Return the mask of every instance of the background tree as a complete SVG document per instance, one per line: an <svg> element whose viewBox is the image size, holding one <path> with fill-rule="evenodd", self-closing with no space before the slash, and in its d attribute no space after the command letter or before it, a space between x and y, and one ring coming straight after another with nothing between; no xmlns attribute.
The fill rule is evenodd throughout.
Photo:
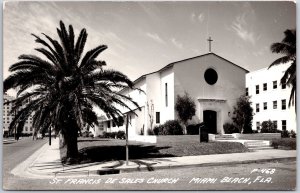
<svg viewBox="0 0 300 193"><path fill-rule="evenodd" d="M85 29L82 29L76 41L72 25L69 25L68 32L62 20L60 22L60 28L57 28L57 32L60 42L43 33L44 39L36 35L32 34L35 38L37 43L43 47L34 49L41 54L43 58L33 55L22 55L18 57L20 61L10 66L9 70L13 73L4 80L4 92L14 87L17 91L17 98L11 102L13 106L12 112L17 112L9 127L12 131L15 127L20 134L22 132L25 122L30 115L33 114L33 127L39 130L48 130L51 126L56 132L60 131L65 141L67 148L67 159L71 164L78 156L78 150L77 141L78 131L83 128L84 124L91 126L98 124L96 114L93 110L93 106L98 106L107 116L112 118L114 122L119 123L118 117L123 116L122 113L116 106L120 106L132 110L128 105L132 104L137 107L139 106L131 98L121 94L117 91L124 88L129 88L133 89L133 83L126 75L114 70L106 70L102 67L106 65L105 61L97 60L98 55L108 47L105 45L101 45L83 54L84 47L87 39L87 33Z"/></svg>
<svg viewBox="0 0 300 193"><path fill-rule="evenodd" d="M281 84L286 84L292 88L291 91L289 102L289 106L294 103L294 101L296 97L296 30L294 29L289 29L284 32L285 36L281 42L273 43L271 46L271 50L273 53L282 54L283 56L275 60L269 67L270 68L275 65L285 64L286 65L290 65L288 69L285 72L282 78L281 79ZM295 107L296 109L296 104Z"/></svg>
<svg viewBox="0 0 300 193"><path fill-rule="evenodd" d="M185 94L183 96L177 95L176 103L175 105L175 109L181 122L183 123L184 128L184 132L186 135L186 125L188 120L193 119L191 118L195 115L196 107L194 100L189 96L187 92L185 92Z"/></svg>
<svg viewBox="0 0 300 193"><path fill-rule="evenodd" d="M239 129L240 133L252 133L252 127L253 113L253 109L251 106L250 97L243 95L237 100L236 106L235 104L234 108L233 115L232 119L237 128Z"/></svg>

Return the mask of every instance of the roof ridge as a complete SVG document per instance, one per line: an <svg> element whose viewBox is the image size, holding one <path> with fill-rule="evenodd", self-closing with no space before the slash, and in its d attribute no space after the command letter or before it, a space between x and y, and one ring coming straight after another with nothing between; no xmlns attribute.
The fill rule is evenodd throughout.
<svg viewBox="0 0 300 193"><path fill-rule="evenodd" d="M140 76L140 77L133 81L134 83L138 81L138 80L147 76L148 75L156 73L161 71L172 66L177 63L193 59L201 57L212 54L213 55L214 55L220 58L221 59L226 61L242 69L243 71L244 69L247 73L250 71L230 61L219 55L212 52L210 52L208 53L192 57L177 61L173 62L170 63L160 69L156 71L150 72L152 73L147 73Z"/></svg>

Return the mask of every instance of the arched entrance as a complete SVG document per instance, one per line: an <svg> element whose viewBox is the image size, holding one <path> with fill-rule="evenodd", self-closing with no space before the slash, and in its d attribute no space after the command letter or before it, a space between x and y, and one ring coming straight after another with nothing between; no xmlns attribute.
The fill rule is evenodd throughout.
<svg viewBox="0 0 300 193"><path fill-rule="evenodd" d="M208 130L209 133L216 134L217 132L217 113L216 111L208 110L204 110L203 113L203 121Z"/></svg>

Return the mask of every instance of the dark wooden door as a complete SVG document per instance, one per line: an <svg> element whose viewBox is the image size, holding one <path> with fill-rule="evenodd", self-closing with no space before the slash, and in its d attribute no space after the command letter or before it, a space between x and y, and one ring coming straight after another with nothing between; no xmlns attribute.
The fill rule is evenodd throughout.
<svg viewBox="0 0 300 193"><path fill-rule="evenodd" d="M210 110L207 110L203 111L203 117L204 123L206 127L207 128L209 133L216 134L217 132L217 112L215 111Z"/></svg>

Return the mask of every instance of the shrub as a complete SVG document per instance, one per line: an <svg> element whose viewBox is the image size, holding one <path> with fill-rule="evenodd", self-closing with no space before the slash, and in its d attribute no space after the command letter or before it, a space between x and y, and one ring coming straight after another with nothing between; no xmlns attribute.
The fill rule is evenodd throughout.
<svg viewBox="0 0 300 193"><path fill-rule="evenodd" d="M150 135L154 135L155 133L154 134L154 129L152 130L148 128L147 130L147 134Z"/></svg>
<svg viewBox="0 0 300 193"><path fill-rule="evenodd" d="M153 130L154 135L159 135L160 131L162 130L162 126L160 125L158 125L154 127Z"/></svg>
<svg viewBox="0 0 300 193"><path fill-rule="evenodd" d="M163 126L163 133L166 135L183 135L183 129L178 120L170 120L166 122L165 122Z"/></svg>
<svg viewBox="0 0 300 193"><path fill-rule="evenodd" d="M108 132L106 132L104 131L101 136L101 138L108 138L108 134L109 136Z"/></svg>
<svg viewBox="0 0 300 193"><path fill-rule="evenodd" d="M223 127L225 134L239 133L239 130L234 124L230 123L225 123L223 126Z"/></svg>
<svg viewBox="0 0 300 193"><path fill-rule="evenodd" d="M103 138L116 138L117 134L117 132L103 132Z"/></svg>
<svg viewBox="0 0 300 193"><path fill-rule="evenodd" d="M187 134L190 135L199 135L199 130L200 124L190 124L192 125L188 125L187 128Z"/></svg>
<svg viewBox="0 0 300 193"><path fill-rule="evenodd" d="M140 131L140 135L144 135L144 127L142 127Z"/></svg>
<svg viewBox="0 0 300 193"><path fill-rule="evenodd" d="M275 126L271 120L267 121L263 121L261 127L261 133L276 133L277 131L275 127Z"/></svg>
<svg viewBox="0 0 300 193"><path fill-rule="evenodd" d="M153 129L153 134L158 135L183 135L183 129L178 120L169 120L162 125L156 126Z"/></svg>
<svg viewBox="0 0 300 193"><path fill-rule="evenodd" d="M92 138L94 137L94 134L93 133L89 133L89 135L88 136Z"/></svg>
<svg viewBox="0 0 300 193"><path fill-rule="evenodd" d="M118 131L115 136L119 139L125 139L126 137L125 136L125 132L123 131Z"/></svg>
<svg viewBox="0 0 300 193"><path fill-rule="evenodd" d="M285 129L286 130L282 130L281 133L281 137L284 138L289 138L289 132Z"/></svg>
<svg viewBox="0 0 300 193"><path fill-rule="evenodd" d="M85 132L82 132L81 136L84 137L89 137L89 132L87 131L83 131Z"/></svg>
<svg viewBox="0 0 300 193"><path fill-rule="evenodd" d="M291 138L296 138L296 134L294 130L291 130L290 135Z"/></svg>
<svg viewBox="0 0 300 193"><path fill-rule="evenodd" d="M292 138L285 138L283 139L273 139L271 143L271 146L275 148L276 149L283 149L292 150L296 150L297 146L296 141L296 139Z"/></svg>

